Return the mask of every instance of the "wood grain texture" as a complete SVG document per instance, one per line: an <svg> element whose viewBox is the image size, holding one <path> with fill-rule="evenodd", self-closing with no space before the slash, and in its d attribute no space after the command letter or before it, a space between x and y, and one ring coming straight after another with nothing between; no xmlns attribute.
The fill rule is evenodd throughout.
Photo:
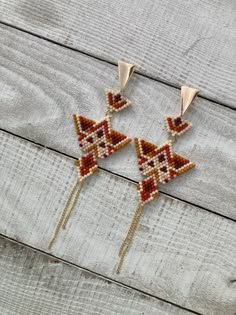
<svg viewBox="0 0 236 315"><path fill-rule="evenodd" d="M126 232L137 204L137 192L133 183L100 170L98 173L86 181L67 229L60 234L52 250L54 255L100 274L200 313L210 315L221 314L234 315L236 308L236 245L236 223L172 198L163 195L146 207L132 246L127 256L120 276L115 273L119 246ZM0 172L1 176L0 187L0 233L47 252L47 244L57 221L71 186L76 176L72 160L61 155L8 134L0 131Z"/></svg>
<svg viewBox="0 0 236 315"><path fill-rule="evenodd" d="M113 314L124 315L171 315L191 315L192 313L158 300L147 295L139 293L137 291L120 286L111 281L98 277L93 274L74 267L69 266L57 260L38 253L25 247L0 239L0 313L6 315L76 315L109 315Z"/></svg>
<svg viewBox="0 0 236 315"><path fill-rule="evenodd" d="M138 65L140 72L172 84L178 86L186 83L200 88L201 94L206 97L236 107L236 75L235 71L236 65L236 21L235 17L236 11L236 5L234 0L230 0L222 2L215 0L190 0L166 1L138 0L118 1L104 0L100 1L88 0L55 1L51 0L32 1L0 0L0 20L60 43L117 64L117 60L123 58Z"/></svg>
<svg viewBox="0 0 236 315"><path fill-rule="evenodd" d="M0 64L0 128L8 130L17 134L76 157L81 154L75 133L72 118L74 112L99 120L104 115L105 107L104 88L116 86L117 82L117 68L60 47L2 25L0 29L0 47L1 51ZM167 185L161 187L161 190L179 198L212 210L232 218L236 220L236 200L235 195L236 177L234 141L236 137L236 112L211 102L197 99L185 117L193 122L193 127L183 136L175 146L176 152L185 156L196 162L197 168ZM162 115L170 113L179 113L179 91L138 75L131 84L127 94L133 102L133 106L116 115L113 121L114 128L123 132L131 137L141 137L159 144L167 138ZM133 143L108 159L99 162L101 166L113 172L137 181L141 179L137 164Z"/></svg>

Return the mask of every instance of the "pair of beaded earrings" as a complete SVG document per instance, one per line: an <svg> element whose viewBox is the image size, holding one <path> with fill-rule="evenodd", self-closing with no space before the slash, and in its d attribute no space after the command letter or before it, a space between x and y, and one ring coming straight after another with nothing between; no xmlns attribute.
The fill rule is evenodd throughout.
<svg viewBox="0 0 236 315"><path fill-rule="evenodd" d="M184 114L197 95L199 91L193 88L181 86L181 107L180 114L176 116L165 116L165 123L169 136L168 140L159 146L140 138L134 138L139 168L140 172L146 177L137 184L137 189L139 202L126 236L121 244L119 251L119 262L116 269L117 274L120 272L125 256L130 246L136 230L145 205L158 196L159 192L158 187L158 183L165 184L180 175L195 167L194 163L173 151L172 146L178 137L191 127L191 123L183 119ZM84 180L98 170L97 158L105 158L117 151L131 142L131 139L125 135L116 131L111 128L111 118L113 113L122 110L132 103L124 96L124 91L128 83L134 72L135 66L124 62L118 62L120 88L119 91L105 90L107 108L104 118L98 122L83 116L73 115L74 124L78 137L79 144L85 154L75 162L78 173L76 181L72 188L57 225L48 246L50 250L61 228L65 229L67 223L76 204Z"/></svg>

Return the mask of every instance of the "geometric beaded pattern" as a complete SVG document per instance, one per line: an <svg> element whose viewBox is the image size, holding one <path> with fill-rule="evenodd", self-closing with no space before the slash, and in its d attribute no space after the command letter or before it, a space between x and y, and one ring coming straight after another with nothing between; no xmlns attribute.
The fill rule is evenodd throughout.
<svg viewBox="0 0 236 315"><path fill-rule="evenodd" d="M138 159L139 168L143 175L150 176L154 175L157 181L163 184L165 184L172 180L176 177L182 174L196 166L189 160L173 152L172 147L172 142L168 141L160 146L155 145L139 138L135 138L135 143Z"/></svg>
<svg viewBox="0 0 236 315"><path fill-rule="evenodd" d="M156 197L158 196L158 190L157 181L154 175L153 175L141 181L137 184L137 188L139 196L141 206L152 200Z"/></svg>
<svg viewBox="0 0 236 315"><path fill-rule="evenodd" d="M126 145L131 142L131 139L124 135L112 129L111 129L109 117L106 117L99 122L97 122L88 118L74 114L73 116L76 130L79 136L78 140L80 144L81 149L87 153L93 153L94 157L104 158L108 157L108 156L117 151Z"/></svg>
<svg viewBox="0 0 236 315"><path fill-rule="evenodd" d="M98 165L96 159L96 158L93 153L89 153L85 155L84 155L79 159L75 161L76 168L77 168L80 180L81 181L85 179L87 177L91 175L98 170Z"/></svg>
<svg viewBox="0 0 236 315"><path fill-rule="evenodd" d="M115 92L111 90L106 89L105 92L106 96L106 100L107 106L110 112L115 111L117 112L125 108L131 104L131 102L122 95L121 94L120 92Z"/></svg>
<svg viewBox="0 0 236 315"><path fill-rule="evenodd" d="M181 135L191 127L192 125L191 123L185 120L180 116L174 117L169 116L165 116L165 121L166 127L168 131L169 132L174 136L178 135L179 136Z"/></svg>
<svg viewBox="0 0 236 315"><path fill-rule="evenodd" d="M189 160L177 154L172 151L172 142L168 141L160 146L155 145L139 138L135 138L135 144L137 152L139 167L140 171L145 175L149 177L149 176L154 175L158 182L165 184L176 177L195 167L195 164Z"/></svg>

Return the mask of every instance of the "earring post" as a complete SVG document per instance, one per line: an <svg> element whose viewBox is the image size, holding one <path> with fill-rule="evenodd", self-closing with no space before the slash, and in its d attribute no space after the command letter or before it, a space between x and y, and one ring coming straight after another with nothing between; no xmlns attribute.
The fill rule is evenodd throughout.
<svg viewBox="0 0 236 315"><path fill-rule="evenodd" d="M123 93L123 92L127 86L127 85L131 78L135 70L135 65L120 61L118 61L119 80L120 86L120 92Z"/></svg>
<svg viewBox="0 0 236 315"><path fill-rule="evenodd" d="M181 107L180 116L182 117L188 108L192 103L196 96L198 95L199 91L198 89L193 88L185 86L182 86L181 89Z"/></svg>

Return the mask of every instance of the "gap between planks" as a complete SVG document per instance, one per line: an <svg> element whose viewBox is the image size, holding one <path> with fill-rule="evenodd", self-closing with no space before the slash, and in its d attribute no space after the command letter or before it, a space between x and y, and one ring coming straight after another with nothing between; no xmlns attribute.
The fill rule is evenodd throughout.
<svg viewBox="0 0 236 315"><path fill-rule="evenodd" d="M203 207L199 205L185 200L167 193L159 189L160 193L173 199L175 199L185 203L196 207L210 213L231 221L236 222L236 219L234 219L220 213L214 211L210 209ZM18 138L31 143L37 146L39 146L48 150L56 153L63 156L76 160L77 158L68 154L64 153L60 151L43 145L39 143L29 139L13 133L7 130L0 128L0 131L4 132ZM106 169L99 166L98 167L99 169L103 171L123 179L127 181L132 183L137 184L138 182L129 178L111 171Z"/></svg>
<svg viewBox="0 0 236 315"><path fill-rule="evenodd" d="M93 275L122 287L130 289L134 291L142 294L149 297L153 298L184 310L196 315L204 315L200 313L195 311L181 306L177 304L164 299L146 292L128 285L124 284L121 282L112 279L103 275L80 266L61 258L51 254L44 252L44 251L17 240L7 236L0 233L0 237L9 241L16 244L23 246L39 253L47 257L53 258L54 259L67 265L81 270L89 273Z"/></svg>
<svg viewBox="0 0 236 315"><path fill-rule="evenodd" d="M76 52L83 55L98 61L117 67L117 64L108 60L106 60L98 56L85 52L82 51L77 48L72 47L58 42L48 38L44 36L25 29L0 20L0 24L7 26L7 27L15 29L22 32L33 36L59 46ZM162 84L169 87L173 88L180 91L181 87L180 86L170 83L170 82L159 79L147 74L143 73L137 69L135 73L143 77ZM214 104L216 104L234 111L236 110L236 108L225 103L216 101L211 98L206 97L202 95L201 94L201 90L198 95L198 97L204 100L209 101ZM138 64L137 67L138 69Z"/></svg>

